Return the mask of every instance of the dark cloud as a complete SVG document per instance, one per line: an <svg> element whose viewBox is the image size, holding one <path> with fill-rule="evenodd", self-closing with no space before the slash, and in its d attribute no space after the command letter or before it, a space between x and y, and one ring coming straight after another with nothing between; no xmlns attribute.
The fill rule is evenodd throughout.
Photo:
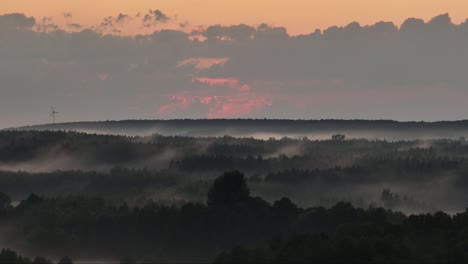
<svg viewBox="0 0 468 264"><path fill-rule="evenodd" d="M19 29L19 30L32 28L36 23L36 20L32 17L27 17L23 14L16 13L12 14L8 14L2 15L0 17L0 29L15 30Z"/></svg>
<svg viewBox="0 0 468 264"><path fill-rule="evenodd" d="M405 33L407 33L414 34L412 33L419 34L423 33L426 25L424 21L425 20L414 18L410 18L406 20L405 20L403 24L401 25L400 32Z"/></svg>
<svg viewBox="0 0 468 264"><path fill-rule="evenodd" d="M84 28L84 26L78 23L74 23L73 20L73 14L70 12L66 12L62 14L66 22L66 27L70 30L75 31L80 30Z"/></svg>
<svg viewBox="0 0 468 264"><path fill-rule="evenodd" d="M128 14L119 13L116 17L111 16L105 17L101 23L98 28L98 30L103 32L104 33L116 34L120 34L122 30L121 29L126 23L132 19Z"/></svg>
<svg viewBox="0 0 468 264"><path fill-rule="evenodd" d="M428 24L433 30L437 29L446 31L448 30L452 30L455 26L452 22L450 17L449 14L445 14L435 17L428 22Z"/></svg>
<svg viewBox="0 0 468 264"><path fill-rule="evenodd" d="M129 15L120 13L116 18L116 20L115 18L116 23L122 23L128 20L129 19Z"/></svg>
<svg viewBox="0 0 468 264"><path fill-rule="evenodd" d="M267 25L251 26L245 24L229 26L213 25L187 32L180 30L158 30L150 34L134 36L121 36L119 23L126 23L132 16L121 14L104 19L102 25L94 30L78 25L71 27L80 32L66 32L56 28L38 29L54 23L48 19L37 21L20 14L0 15L0 58L0 92L0 126L4 126L27 122L37 123L48 122L48 106L52 104L62 109L61 121L136 118L234 117L321 118L364 118L421 119L462 119L467 116L468 80L465 75L468 64L468 22L457 25L452 23L448 15L441 15L427 22L414 18L406 20L399 28L391 22L381 22L366 26L354 22L342 27L336 26L298 36L290 36L285 28ZM152 25L169 22L170 18L157 9L139 17Z"/></svg>
<svg viewBox="0 0 468 264"><path fill-rule="evenodd" d="M52 18L50 17L43 17L35 26L37 31L43 32L47 32L56 31L60 29L60 27L56 24L54 23Z"/></svg>
<svg viewBox="0 0 468 264"><path fill-rule="evenodd" d="M105 17L102 22L101 21L100 27L104 29L113 28L114 26L114 18L111 16L107 16L109 17Z"/></svg>
<svg viewBox="0 0 468 264"><path fill-rule="evenodd" d="M189 22L181 22L180 24L179 22L179 27L183 29L189 26Z"/></svg>
<svg viewBox="0 0 468 264"><path fill-rule="evenodd" d="M82 29L84 26L80 24L76 23L69 23L71 24L67 24L67 25L70 29L77 30Z"/></svg>
<svg viewBox="0 0 468 264"><path fill-rule="evenodd" d="M159 10L149 10L149 12L143 16L143 25L146 27L150 27L154 26L158 24L165 23L169 22L171 19L170 17L161 11Z"/></svg>

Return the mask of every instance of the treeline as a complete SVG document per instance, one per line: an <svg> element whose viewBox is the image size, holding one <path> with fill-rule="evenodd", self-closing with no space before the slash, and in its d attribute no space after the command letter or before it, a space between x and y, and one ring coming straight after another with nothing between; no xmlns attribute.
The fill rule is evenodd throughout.
<svg viewBox="0 0 468 264"><path fill-rule="evenodd" d="M225 157L211 157L201 156L194 158L193 156L178 162L170 162L170 169L141 169L118 167L100 171L74 170L43 172L9 171L0 171L0 186L10 194L16 197L22 197L30 193L40 193L50 195L56 195L68 193L81 194L94 194L127 193L135 189L141 190L178 188L183 192L182 186L205 184L220 171L229 170L240 168L248 172L248 180L260 187L274 184L278 186L312 185L317 184L340 186L346 184L357 185L362 184L367 185L391 183L399 184L410 183L426 183L433 180L437 180L446 175L451 175L447 182L456 189L461 189L468 185L468 162L464 158L452 159L445 157L409 157L403 158L383 157L366 157L354 162L352 166L308 169L312 166L306 158L297 156L293 157L282 156L268 159L249 157L245 159L240 159Z"/></svg>
<svg viewBox="0 0 468 264"><path fill-rule="evenodd" d="M361 158L372 157L383 159L404 159L409 158L418 159L441 158L458 160L468 155L468 143L462 140L403 141L391 142L380 140L347 140L337 139L323 140L293 139L289 138L262 140L252 138L214 137L197 138L187 137L166 137L155 135L144 137L132 137L88 134L82 133L58 131L0 131L0 165L10 165L29 162L44 162L55 159L63 160L66 156L75 162L70 165L84 168L98 165L110 167L128 165L135 167L152 167L158 161L163 162L158 166L167 168L172 160L171 165L187 170L228 169L233 166L241 166L237 169L250 169L258 167L262 169L286 169L295 167L306 168L327 168L348 165ZM271 165L280 163L276 166Z"/></svg>
<svg viewBox="0 0 468 264"><path fill-rule="evenodd" d="M197 138L177 136L168 137L157 135L145 137L129 137L57 131L0 131L0 186L11 195L15 202L25 198L31 193L49 196L69 194L80 195L105 195L108 200L126 201L130 204L143 203L150 197L157 200L170 199L167 203L189 201L202 201L212 179L224 171L239 170L244 171L254 191L270 202L276 200L279 193L292 199L302 206L321 205L331 206L338 201L344 200L356 202L362 200L359 205L364 207L377 200L381 189L390 188L421 202L412 202L408 199L392 205L411 203L412 212L426 212L428 207L453 211L465 207L466 195L465 188L468 184L468 143L464 140L422 140L390 142L382 140L347 140L341 134L327 140L310 140L306 138L293 139L289 138L262 140L252 138L216 137ZM407 210L393 205L392 209ZM423 203L434 205L417 207Z"/></svg>
<svg viewBox="0 0 468 264"><path fill-rule="evenodd" d="M334 229L338 225L348 222L402 222L404 215L381 209L373 209L366 210L354 208L349 204L339 204L330 209L320 208L300 209L288 199L284 198L270 204L259 197L252 197L243 174L234 172L227 173L215 180L208 193L206 204L188 203L179 207L162 205L152 202L136 207L130 207L124 204L118 206L109 204L99 197L72 196L49 198L32 195L15 207L9 206L7 201L0 213L1 225L10 227L2 234L7 244L14 248L21 248L31 252L47 255L62 255L79 256L85 252L90 255L114 257L116 251L122 254L145 257L157 256L159 261L207 261L221 251L239 244L260 245L273 237L294 232L323 232Z"/></svg>
<svg viewBox="0 0 468 264"><path fill-rule="evenodd" d="M306 138L296 139L289 138L261 140L251 138L215 137L198 138L184 137L165 137L157 135L145 137L131 137L104 135L94 135L74 132L28 131L0 131L0 168L12 170L31 170L41 168L45 170L66 169L101 170L120 166L136 168L174 168L187 171L199 171L240 169L246 171L274 172L291 169L322 169L357 166L368 167L374 171L376 164L394 168L408 169L421 168L427 163L427 168L440 166L442 170L452 169L463 162L468 153L468 143L462 140L406 141L391 142L378 140L343 140L344 135L337 139L313 141Z"/></svg>
<svg viewBox="0 0 468 264"><path fill-rule="evenodd" d="M335 264L348 263L387 263L391 264L400 263L422 264L427 263L466 263L468 259L468 238L456 232L466 232L468 223L467 213L451 218L448 214L439 213L432 215L425 215L411 216L399 225L377 224L348 224L340 226L330 233L308 234L293 235L285 239L272 239L267 246L255 248L249 247L238 247L218 255L214 263L218 264L231 263L243 263L248 264L265 263L331 263Z"/></svg>
<svg viewBox="0 0 468 264"><path fill-rule="evenodd" d="M468 228L468 210L467 212L453 216L440 212L433 214L411 215L399 224L377 223L348 223L340 225L330 232L322 233L295 234L283 239L279 238L273 239L265 247L236 247L229 251L221 253L215 261L216 264L231 263L312 263L411 263L466 263L468 259L468 239L466 235Z"/></svg>
<svg viewBox="0 0 468 264"><path fill-rule="evenodd" d="M1 231L6 245L42 255L67 255L75 258L92 256L118 258L125 256L141 261L150 259L154 262L208 262L216 258L216 263L285 263L313 263L446 263L468 261L466 253L468 225L468 211L452 216L442 213L405 216L404 214L381 208L373 207L366 209L355 208L350 203L339 203L332 207L300 208L287 198L280 199L270 204L261 198L251 195L245 176L241 173L233 171L216 178L208 192L205 203L189 203L179 206L167 206L152 202L133 207L123 204L119 205L109 204L100 197L72 196L50 198L31 195L14 208L7 198L0 199L4 201L0 209L0 225L7 228ZM385 193L386 199L395 199L394 194Z"/></svg>
<svg viewBox="0 0 468 264"><path fill-rule="evenodd" d="M44 130L99 131L102 133L115 133L136 135L148 131L162 131L169 134L180 133L180 131L191 131L198 134L209 135L209 134L218 135L226 132L227 128L233 134L243 134L263 132L264 133L277 133L279 134L287 132L297 134L303 134L313 131L319 134L328 133L331 131L343 132L362 131L369 133L378 133L384 131L388 131L404 136L413 133L426 136L431 135L442 137L455 134L464 135L468 132L468 121L464 120L458 121L423 122L401 122L390 120L352 120L324 119L320 120L260 119L183 119L179 120L130 120L95 122L81 122L40 125L23 127L18 129L31 130Z"/></svg>
<svg viewBox="0 0 468 264"><path fill-rule="evenodd" d="M82 171L78 170L72 171L58 171L33 173L20 171L18 172L4 171L0 171L0 187L12 196L19 197L32 193L44 193L50 195L58 195L66 193L100 195L116 193L127 193L136 189L140 192L145 189L163 189L173 187L184 181L184 175L176 171L162 170L134 169L119 167L115 167L107 171Z"/></svg>
<svg viewBox="0 0 468 264"><path fill-rule="evenodd" d="M54 262L51 260L44 257L36 257L32 259L27 257L25 257L18 255L15 251L8 249L2 249L0 252L0 264L54 264ZM73 264L73 260L66 256L61 258L55 263L59 264Z"/></svg>

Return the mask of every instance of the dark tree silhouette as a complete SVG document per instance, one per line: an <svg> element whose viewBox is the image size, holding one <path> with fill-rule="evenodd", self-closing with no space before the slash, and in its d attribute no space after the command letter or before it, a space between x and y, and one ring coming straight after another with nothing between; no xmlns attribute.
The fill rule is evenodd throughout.
<svg viewBox="0 0 468 264"><path fill-rule="evenodd" d="M344 141L346 137L344 136L346 135L340 134L334 134L336 135L332 135L332 140L335 141Z"/></svg>
<svg viewBox="0 0 468 264"><path fill-rule="evenodd" d="M247 185L245 175L238 171L233 171L231 172L226 172L221 177L216 178L211 188L208 193L207 203L209 206L226 205L233 205L238 203L245 202L250 198L250 191Z"/></svg>
<svg viewBox="0 0 468 264"><path fill-rule="evenodd" d="M132 257L127 257L129 256L121 258L120 263L121 264L135 264L138 262Z"/></svg>
<svg viewBox="0 0 468 264"><path fill-rule="evenodd" d="M7 249L2 249L0 253L0 264L20 263L21 263L19 260L19 256L14 251Z"/></svg>
<svg viewBox="0 0 468 264"><path fill-rule="evenodd" d="M71 258L67 256L62 257L59 261L58 264L73 264L73 262Z"/></svg>
<svg viewBox="0 0 468 264"><path fill-rule="evenodd" d="M9 207L11 203L11 199L7 194L0 192L0 210L3 210Z"/></svg>
<svg viewBox="0 0 468 264"><path fill-rule="evenodd" d="M275 218L279 220L281 224L283 224L290 221L294 218L296 217L299 212L299 208L288 198L284 197L283 198L277 201L275 201L272 207L272 211L274 215Z"/></svg>
<svg viewBox="0 0 468 264"><path fill-rule="evenodd" d="M35 257L33 261L33 264L52 264L54 263L50 260L44 257Z"/></svg>

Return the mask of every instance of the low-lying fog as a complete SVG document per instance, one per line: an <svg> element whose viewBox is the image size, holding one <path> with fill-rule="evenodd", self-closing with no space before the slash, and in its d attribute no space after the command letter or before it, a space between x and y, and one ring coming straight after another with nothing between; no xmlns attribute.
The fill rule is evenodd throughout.
<svg viewBox="0 0 468 264"><path fill-rule="evenodd" d="M0 133L0 186L16 200L23 199L31 193L50 195L83 194L103 194L117 200L124 200L133 204L138 204L150 199L176 204L185 201L205 201L207 191L213 178L228 170L240 170L247 176L253 193L271 201L287 196L300 206L330 206L339 201L349 201L358 207L383 206L411 213L441 210L452 212L463 211L468 205L468 196L465 192L468 149L468 145L463 138L455 140L418 140L408 141L356 140L339 137L314 140L305 137L272 139L272 134L265 134L266 139L223 137L166 137L159 135L132 137L97 135L69 132L4 131Z"/></svg>

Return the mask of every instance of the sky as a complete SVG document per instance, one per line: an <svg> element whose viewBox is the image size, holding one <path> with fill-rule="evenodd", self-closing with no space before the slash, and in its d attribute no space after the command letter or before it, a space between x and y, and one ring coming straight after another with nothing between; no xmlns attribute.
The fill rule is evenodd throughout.
<svg viewBox="0 0 468 264"><path fill-rule="evenodd" d="M41 0L1 0L0 13L0 127L50 123L50 106L57 108L57 122L91 120L199 118L383 119L427 121L467 119L468 80L466 76L468 67L468 1L438 1L402 0L380 1L357 0L299 1L252 1L174 0L168 1L130 0Z"/></svg>
<svg viewBox="0 0 468 264"><path fill-rule="evenodd" d="M99 24L104 17L121 13L134 15L152 9L158 9L172 16L177 16L180 21L187 22L197 26L202 25L222 24L227 25L243 23L253 25L264 23L287 27L289 34L297 34L308 33L317 28L323 29L335 25L345 25L353 21L358 21L362 24L371 24L381 21L392 21L396 24L400 24L409 17L415 17L429 19L436 15L449 12L455 22L463 22L468 17L468 1L460 0L274 0L225 0L221 1L207 0L70 0L2 0L0 7L0 14L18 12L38 18L51 17L64 24L63 13L70 13L74 15L76 23L91 25ZM133 28L133 32L139 31L137 28Z"/></svg>

